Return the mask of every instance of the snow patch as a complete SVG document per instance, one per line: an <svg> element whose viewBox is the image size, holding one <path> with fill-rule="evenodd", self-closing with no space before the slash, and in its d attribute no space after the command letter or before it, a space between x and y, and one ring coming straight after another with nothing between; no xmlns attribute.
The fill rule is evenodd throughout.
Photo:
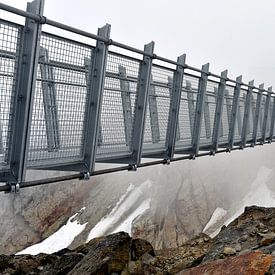
<svg viewBox="0 0 275 275"><path fill-rule="evenodd" d="M100 220L92 229L88 235L87 242L94 238L102 236L106 234L106 232L113 233L123 231L131 235L131 230L132 222L136 217L140 215L147 210L150 206L150 199L141 200L146 194L151 186L151 182L148 180L136 188L132 183L121 197L111 212ZM129 214L127 212L134 204L138 204L137 205L133 212ZM123 220L122 216L126 216L127 217Z"/></svg>
<svg viewBox="0 0 275 275"><path fill-rule="evenodd" d="M266 167L261 167L258 172L256 178L253 182L250 188L250 190L244 197L241 202L241 206L231 217L227 219L224 223L226 226L229 224L244 212L244 207L255 205L265 207L275 207L275 194L268 188L267 184L266 184L271 177L272 175L272 170ZM213 232L210 236L210 237L214 237L219 233L220 229L220 228Z"/></svg>
<svg viewBox="0 0 275 275"><path fill-rule="evenodd" d="M27 254L36 255L40 253L44 253L49 254L54 253L69 246L72 243L76 236L78 236L85 228L87 223L83 224L78 224L80 223L76 220L73 219L78 215L79 212L84 212L85 208L84 206L80 211L74 215L69 218L67 224L63 226L57 231L46 239L41 242L31 246L21 251L16 254L17 255Z"/></svg>
<svg viewBox="0 0 275 275"><path fill-rule="evenodd" d="M209 221L206 225L204 229L203 230L204 233L206 230L214 225L224 217L226 216L227 212L225 209L219 207L217 208L216 208L211 217Z"/></svg>

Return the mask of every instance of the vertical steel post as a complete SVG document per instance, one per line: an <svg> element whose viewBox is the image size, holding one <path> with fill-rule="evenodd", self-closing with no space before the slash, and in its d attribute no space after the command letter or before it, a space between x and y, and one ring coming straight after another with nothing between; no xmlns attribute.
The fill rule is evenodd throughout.
<svg viewBox="0 0 275 275"><path fill-rule="evenodd" d="M121 96L123 113L124 121L124 128L126 145L131 147L131 143L132 125L133 121L132 110L131 101L130 86L129 81L126 80L127 76L126 72L126 68L123 66L119 65L118 70L119 70L119 74L121 78L120 80L120 84Z"/></svg>
<svg viewBox="0 0 275 275"><path fill-rule="evenodd" d="M266 139L266 135L267 123L269 112L269 108L271 97L272 91L272 87L269 87L268 90L267 98L266 99L264 113L264 117L262 131L262 137L261 141L262 145L264 143Z"/></svg>
<svg viewBox="0 0 275 275"><path fill-rule="evenodd" d="M151 73L152 65L152 59L154 48L154 41L144 46L144 51L151 56L144 55L143 60L141 63L140 68L138 84L137 89L137 93L135 105L135 110L133 124L132 146L133 152L132 157L132 161L131 165L139 165L141 160L142 150L144 131L146 112L147 107L148 97L150 86Z"/></svg>
<svg viewBox="0 0 275 275"><path fill-rule="evenodd" d="M236 78L236 82L237 82L234 89L234 94L233 98L231 116L229 128L228 143L228 148L226 149L230 150L233 148L234 144L234 140L236 128L237 120L237 115L239 107L239 103L240 93L242 82L242 76L240 76Z"/></svg>
<svg viewBox="0 0 275 275"><path fill-rule="evenodd" d="M225 90L226 86L227 76L228 71L226 70L221 73L221 77L217 93L216 107L215 114L214 125L212 143L213 141L213 151L215 152L218 150L219 140L222 122L222 118L224 102L224 98Z"/></svg>
<svg viewBox="0 0 275 275"><path fill-rule="evenodd" d="M170 109L168 122L167 135L166 139L167 143L167 159L169 159L173 158L177 136L178 128L179 126L178 121L180 106L182 88L183 82L184 68L186 59L186 55L184 54L179 57L178 56L177 62L179 65L178 64L176 70L174 73L173 82L172 95L170 103Z"/></svg>
<svg viewBox="0 0 275 275"><path fill-rule="evenodd" d="M249 82L249 85L248 90L246 96L244 113L242 129L241 143L241 147L244 148L244 145L245 147L247 141L248 127L248 123L251 107L250 109L251 101L251 97L253 89L254 84L254 80L253 80Z"/></svg>
<svg viewBox="0 0 275 275"><path fill-rule="evenodd" d="M202 71L201 76L199 81L197 99L196 110L194 122L194 128L192 138L192 153L194 157L198 154L199 150L200 142L201 128L203 116L205 100L206 91L207 87L207 82L209 70L209 63L206 64L202 66Z"/></svg>
<svg viewBox="0 0 275 275"><path fill-rule="evenodd" d="M154 143L158 143L160 140L159 122L158 115L157 99L156 94L155 86L151 83L150 87L149 96L148 101L149 99L149 103L150 121L152 138L152 142ZM151 78L152 80L152 75Z"/></svg>
<svg viewBox="0 0 275 275"><path fill-rule="evenodd" d="M173 92L173 79L172 77L168 77L169 94L170 98L170 105L171 103ZM177 125L176 138L176 140L180 140L180 131L179 122Z"/></svg>
<svg viewBox="0 0 275 275"><path fill-rule="evenodd" d="M39 63L41 75L41 85L43 97L44 113L45 117L46 133L47 137L48 151L53 151L59 148L60 144L59 128L58 119L58 114L56 98L56 93L54 81L53 70L52 66L50 64L48 50L42 47L40 47Z"/></svg>
<svg viewBox="0 0 275 275"><path fill-rule="evenodd" d="M41 25L33 20L26 18L22 45L23 49L20 71L19 87L16 92L15 110L15 114L12 131L13 131L13 135L11 143L11 149L10 166L15 182L19 183L23 181L25 176L27 158L28 156L28 145L30 132L33 100L34 98L35 84L37 72L37 67L39 55L39 45L41 30ZM44 0L36 0L27 4L27 11L34 14L43 15L44 4Z"/></svg>
<svg viewBox="0 0 275 275"><path fill-rule="evenodd" d="M206 138L209 139L211 138L211 123L210 116L209 103L209 99L207 94L207 90L205 96L204 113L204 120L205 126Z"/></svg>
<svg viewBox="0 0 275 275"><path fill-rule="evenodd" d="M270 126L269 141L272 142L274 134L275 120L275 98L273 95L272 99L273 97L273 101L271 113L271 122ZM274 96L274 93L273 94Z"/></svg>
<svg viewBox="0 0 275 275"><path fill-rule="evenodd" d="M108 52L108 45L101 41L97 41L93 56L92 67L90 74L90 82L88 104L87 119L85 127L86 131L85 135L84 152L84 162L86 166L87 171L82 172L92 172L94 168L95 161L96 155L96 150L98 138L100 116L104 87L104 83L106 71L107 58ZM108 23L103 27L98 29L98 36L106 39L110 39L110 33L111 27Z"/></svg>
<svg viewBox="0 0 275 275"><path fill-rule="evenodd" d="M252 143L252 145L255 145L257 142L257 138L259 122L259 117L261 105L262 98L262 94L264 89L264 84L260 84L259 86L259 90L257 96L256 106L254 119L253 126Z"/></svg>
<svg viewBox="0 0 275 275"><path fill-rule="evenodd" d="M91 72L92 68L92 59L87 57L84 60L84 64L86 72L85 74L85 78L87 87L87 95L89 95L90 81ZM99 122L98 137L97 146L98 146L102 145L103 141L102 131L102 127L100 117L99 118Z"/></svg>
<svg viewBox="0 0 275 275"><path fill-rule="evenodd" d="M194 97L192 89L192 85L191 81L188 81L187 79L186 83L187 97L188 102L189 120L190 126L191 140L193 136L194 127L195 115L195 110Z"/></svg>
<svg viewBox="0 0 275 275"><path fill-rule="evenodd" d="M222 119L223 115L223 110L221 113L221 122L219 128L219 137L223 137L223 123ZM219 94L218 91L219 89L215 87L214 88L214 93L215 97L216 109L217 111L218 99ZM215 119L214 121L213 132L213 138L214 136L215 121ZM224 93L224 97L225 97L225 94L226 90ZM215 118L216 120L216 116L215 114ZM224 98L223 100L224 103Z"/></svg>

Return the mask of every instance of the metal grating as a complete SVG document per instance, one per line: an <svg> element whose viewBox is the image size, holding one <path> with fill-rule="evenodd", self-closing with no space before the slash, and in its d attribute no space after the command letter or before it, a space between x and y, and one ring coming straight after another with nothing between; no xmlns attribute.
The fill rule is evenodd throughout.
<svg viewBox="0 0 275 275"><path fill-rule="evenodd" d="M83 159L84 127L86 122L87 102L88 87L86 74L88 73L85 64L85 60L92 58L93 48L79 43L49 34L43 33L41 37L40 46L40 53L34 97L28 159L28 167L58 163L64 163Z"/></svg>
<svg viewBox="0 0 275 275"><path fill-rule="evenodd" d="M18 25L5 21L0 19L0 169L7 168L10 149L9 145L12 137L12 121L14 112L15 94L17 86L18 80L18 70L20 54L20 49L22 33L22 27Z"/></svg>
<svg viewBox="0 0 275 275"><path fill-rule="evenodd" d="M163 152L166 148L166 142L168 122L169 115L170 109L170 104L172 95L173 79L174 72L172 69L164 68L153 64L152 69L151 82L148 101L146 114L146 118L143 145L143 153L154 152Z"/></svg>
<svg viewBox="0 0 275 275"><path fill-rule="evenodd" d="M101 160L108 156L109 158L123 156L129 156L132 152L131 145L132 147L132 131L133 129L132 124L135 111L135 103L137 92L137 86L140 64L139 60L121 55L116 53L109 53L107 59L107 65L102 104L100 122L101 120L102 134L102 143L97 149L97 160ZM124 117L124 113L129 116L126 121ZM122 73L124 70L124 76Z"/></svg>

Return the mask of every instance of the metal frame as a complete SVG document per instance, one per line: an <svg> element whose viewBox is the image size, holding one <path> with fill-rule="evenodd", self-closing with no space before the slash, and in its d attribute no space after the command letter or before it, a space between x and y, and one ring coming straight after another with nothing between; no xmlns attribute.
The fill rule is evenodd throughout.
<svg viewBox="0 0 275 275"><path fill-rule="evenodd" d="M179 126L178 123L178 119L180 104L181 95L183 82L184 68L186 60L186 55L184 54L179 57L178 58L177 62L182 65L178 65L174 74L173 81L173 87L171 93L170 109L168 121L167 136L166 138L167 142L167 159L170 160L174 155L175 147L175 143L177 138L177 134Z"/></svg>
<svg viewBox="0 0 275 275"><path fill-rule="evenodd" d="M272 142L274 135L275 119L275 98L273 95L272 99L273 98L272 110L271 121L270 129L269 138L269 142ZM273 94L274 96L274 93Z"/></svg>
<svg viewBox="0 0 275 275"><path fill-rule="evenodd" d="M262 131L262 136L261 143L263 144L266 140L266 133L267 123L269 112L269 108L271 97L272 91L272 87L269 87L268 90L266 101L265 103L264 116Z"/></svg>
<svg viewBox="0 0 275 275"><path fill-rule="evenodd" d="M197 97L196 111L194 121L194 127L192 139L192 153L193 157L197 156L199 151L200 142L201 126L203 117L202 114L202 110L204 110L205 100L206 91L207 87L207 81L209 73L209 63L206 64L202 66L202 71L201 76L199 81L199 85Z"/></svg>

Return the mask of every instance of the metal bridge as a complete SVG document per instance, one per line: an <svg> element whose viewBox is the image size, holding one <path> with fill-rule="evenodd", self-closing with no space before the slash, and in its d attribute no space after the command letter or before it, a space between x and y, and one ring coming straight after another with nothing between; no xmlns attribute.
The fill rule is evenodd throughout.
<svg viewBox="0 0 275 275"><path fill-rule="evenodd" d="M240 75L235 80L228 78L226 70L219 75L209 72L209 64L204 64L200 70L187 64L185 55L179 56L177 60L169 60L154 54L154 42L145 45L143 51L120 43L110 39L110 24L98 29L96 35L53 21L43 16L44 0L36 0L27 4L27 12L0 3L0 9L25 18L25 26L0 19L0 182L8 184L0 186L0 191L16 190L20 187L24 187L77 178L89 178L89 176L123 170L136 170L137 168L161 163L168 164L172 161L187 159L245 148L272 142L274 136L275 98L271 87L266 90L263 84L256 88L253 81L244 84ZM27 182L24 177L27 169L70 171L76 172L60 177ZM47 25L62 31L68 35L61 36L41 30ZM111 163L118 164L115 168L96 170L95 163ZM78 35L79 39L71 40L71 34ZM91 42L80 42L82 37Z"/></svg>

